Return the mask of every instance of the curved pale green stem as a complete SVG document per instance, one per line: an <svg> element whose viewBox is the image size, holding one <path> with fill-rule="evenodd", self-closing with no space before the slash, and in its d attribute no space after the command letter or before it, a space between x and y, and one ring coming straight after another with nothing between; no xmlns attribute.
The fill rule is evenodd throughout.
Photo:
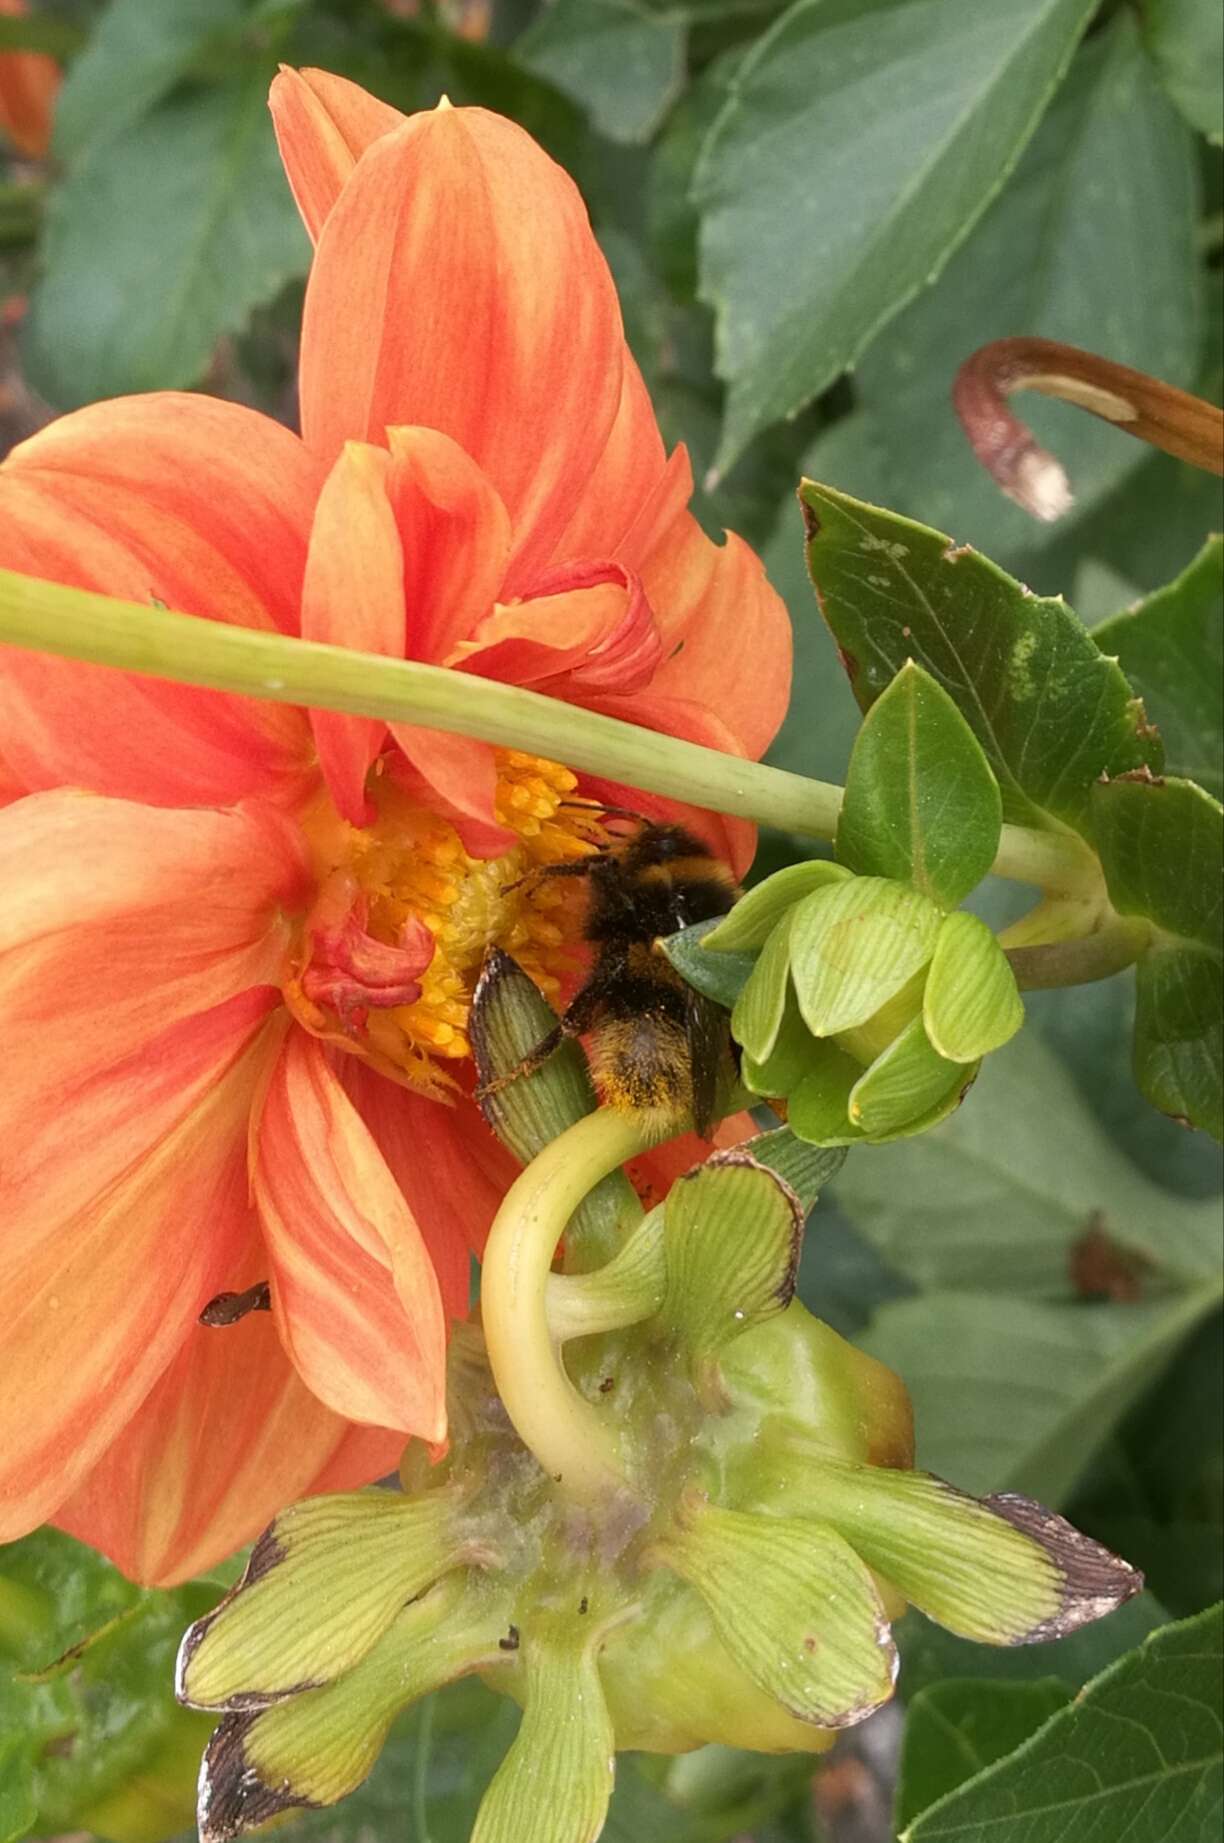
<svg viewBox="0 0 1224 1843"><path fill-rule="evenodd" d="M452 732L561 761L576 770L809 837L834 838L843 789L646 729L525 690L451 670L201 619L0 570L0 642L248 696L377 717ZM1100 876L1095 860L1078 837L1004 825L994 872L1063 893L1088 886Z"/></svg>
<svg viewBox="0 0 1224 1843"><path fill-rule="evenodd" d="M628 1159L656 1142L658 1136L633 1116L602 1108L576 1122L543 1149L511 1187L495 1217L482 1264L481 1316L490 1362L501 1399L521 1438L546 1470L568 1492L585 1502L609 1496L627 1485L620 1457L604 1418L574 1388L563 1369L546 1314L546 1288L553 1255L571 1214L593 1186Z"/></svg>

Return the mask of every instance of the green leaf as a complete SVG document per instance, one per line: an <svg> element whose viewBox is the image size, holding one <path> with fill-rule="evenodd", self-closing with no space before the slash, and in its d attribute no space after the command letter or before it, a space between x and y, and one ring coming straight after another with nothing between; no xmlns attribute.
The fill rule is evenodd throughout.
<svg viewBox="0 0 1224 1843"><path fill-rule="evenodd" d="M1102 773L1114 776L1158 760L1153 739L1141 731L1141 710L1117 664L1105 659L1062 601L1037 598L978 553L954 549L942 534L809 481L800 488L809 523L808 561L823 616L834 632L860 706L868 711L908 659L914 658L944 687L974 731L1000 787L1005 820L1039 825L1049 815L1087 832L1090 792Z"/></svg>
<svg viewBox="0 0 1224 1843"><path fill-rule="evenodd" d="M526 1708L518 1735L481 1804L470 1843L520 1843L529 1836L536 1843L594 1843L602 1831L612 1789L615 1758L614 1737L601 1686L595 1653L598 1634L567 1626L559 1616L541 1613L525 1632L522 1649L527 1678Z"/></svg>
<svg viewBox="0 0 1224 1843"><path fill-rule="evenodd" d="M964 910L948 915L937 937L923 997L923 1018L928 1037L939 1053L954 1062L970 1063L997 1049L1012 1038L1024 1022L1024 1010L1014 975L995 936L980 918Z"/></svg>
<svg viewBox="0 0 1224 1843"><path fill-rule="evenodd" d="M1215 0L1143 0L1140 7L1145 41L1167 92L1189 123L1219 144L1224 137L1224 16Z"/></svg>
<svg viewBox="0 0 1224 1843"><path fill-rule="evenodd" d="M837 1202L888 1264L917 1286L1071 1301L1077 1297L1072 1269L1077 1250L1087 1235L1097 1234L1155 1290L1191 1286L1220 1272L1219 1200L1187 1201L1147 1181L1108 1137L1089 1109L1059 1057L1029 1029L985 1062L970 1101L939 1132L848 1159L832 1186Z"/></svg>
<svg viewBox="0 0 1224 1843"><path fill-rule="evenodd" d="M949 1091L965 1086L973 1066L947 1060L932 1047L921 1017L914 1018L858 1079L847 1102L850 1121L873 1139L889 1135L924 1116L948 1095Z"/></svg>
<svg viewBox="0 0 1224 1843"><path fill-rule="evenodd" d="M703 938L720 924L704 920L661 940L659 944L670 962L687 982L704 995L729 1008L734 1005L750 976L756 963L753 955L745 953L707 953L702 945Z"/></svg>
<svg viewBox="0 0 1224 1843"><path fill-rule="evenodd" d="M1145 473L1145 446L1082 411L1026 393L1015 401L1019 413L1066 466L1077 501L1069 517L1044 528L1004 496L973 455L949 403L950 383L963 358L989 339L1031 333L1096 351L1190 389L1197 383L1203 325L1197 165L1193 139L1157 85L1128 8L1118 14L1087 39L1013 176L939 277L874 340L856 367L854 415L820 436L803 461L805 474L954 534L1029 582L1064 589L1074 581L1074 563L1040 572L1035 563L1047 550L1074 555L1086 514L1127 478ZM1165 528L1149 489L1140 493L1118 533L1130 548L1149 530ZM1135 579L1154 585L1178 568L1219 513L1207 506L1167 570ZM1177 485L1203 497L1193 470L1182 466ZM1160 287L1135 285L1140 276L1160 276Z"/></svg>
<svg viewBox="0 0 1224 1843"><path fill-rule="evenodd" d="M997 852L1002 816L999 788L977 738L946 691L920 666L909 660L867 713L852 751L837 833L837 855L852 871L911 883L945 907L952 908L986 876Z"/></svg>
<svg viewBox="0 0 1224 1843"><path fill-rule="evenodd" d="M514 44L514 58L587 111L594 127L611 141L633 144L648 141L684 85L686 28L682 12L659 11L633 0L555 0Z"/></svg>
<svg viewBox="0 0 1224 1843"><path fill-rule="evenodd" d="M777 923L795 903L816 890L844 879L849 873L845 868L827 859L811 858L787 866L762 881L744 895L725 918L718 920L704 937L705 948L716 951L756 952L764 947Z"/></svg>
<svg viewBox="0 0 1224 1843"><path fill-rule="evenodd" d="M790 966L800 1010L813 1034L824 1037L862 1026L919 973L930 958L943 916L931 898L898 882L866 877L852 879L813 893L793 911L789 937Z"/></svg>
<svg viewBox="0 0 1224 1843"><path fill-rule="evenodd" d="M931 1804L1018 1747L1071 1699L1072 1690L1056 1677L1025 1683L992 1682L954 1677L921 1691L908 1706L894 1808L894 1830L900 1832Z"/></svg>
<svg viewBox="0 0 1224 1843"><path fill-rule="evenodd" d="M1177 580L1096 627L1092 636L1104 654L1116 656L1136 692L1143 698L1147 718L1160 728L1168 773L1196 781L1218 798L1224 781L1224 538L1213 536Z"/></svg>
<svg viewBox="0 0 1224 1843"><path fill-rule="evenodd" d="M904 1376L913 1400L920 1464L976 1494L1005 1487L1055 1505L1063 1503L1102 1442L1199 1322L1218 1307L1222 1289L1216 1280L1181 1296L1151 1304L1052 1304L987 1293L935 1292L883 1306L860 1341L868 1351Z"/></svg>
<svg viewBox="0 0 1224 1843"><path fill-rule="evenodd" d="M1221 1707L1222 1657L1221 1610L1217 1607L1195 1619L1162 1628L1133 1653L1114 1664L1020 1748L926 1810L904 1834L903 1843L960 1843L971 1837L984 1843L1081 1843L1125 1837L1129 1843L1203 1843L1219 1825L1222 1795Z"/></svg>
<svg viewBox="0 0 1224 1843"><path fill-rule="evenodd" d="M53 146L58 158L70 164L102 143L123 133L170 93L210 42L232 35L252 12L251 0L114 0L103 12L83 52L71 66L56 103Z"/></svg>
<svg viewBox="0 0 1224 1843"><path fill-rule="evenodd" d="M809 1214L820 1194L843 1164L846 1153L838 1149L817 1148L804 1143L787 1127L762 1134L747 1142L745 1148L756 1162L776 1172L796 1195L804 1216Z"/></svg>
<svg viewBox="0 0 1224 1843"><path fill-rule="evenodd" d="M42 268L23 330L26 375L50 401L65 407L117 394L196 383L205 369L218 335L242 327L251 310L308 267L309 247L283 176L266 107L266 70L245 81L219 83L166 100L122 133L83 156L56 191L48 217Z"/></svg>
<svg viewBox="0 0 1224 1843"><path fill-rule="evenodd" d="M1094 788L1093 813L1101 859L1111 900L1121 914L1146 916L1156 924L1158 934L1138 966L1134 1064L1137 1085L1154 1105L1224 1139L1224 888L1224 809L1192 781L1122 778Z"/></svg>
<svg viewBox="0 0 1224 1843"><path fill-rule="evenodd" d="M826 1040L812 1038L792 997L786 1004L776 1038L768 1056L759 1062L745 1051L741 1066L741 1075L745 1085L752 1093L768 1097L790 1096L805 1077L826 1067L830 1053L843 1054ZM850 1081L856 1080L861 1068L857 1063Z"/></svg>
<svg viewBox="0 0 1224 1843"><path fill-rule="evenodd" d="M832 1528L797 1518L755 1515L715 1508L694 1492L682 1500L677 1522L654 1547L653 1554L703 1595L723 1643L759 1685L801 1719L840 1727L860 1719L892 1694L895 1653L878 1593L865 1564Z"/></svg>
<svg viewBox="0 0 1224 1843"><path fill-rule="evenodd" d="M1038 120L1093 9L1085 0L1009 0L1007 7L984 10L977 0L930 0L918 7L899 0L798 0L744 61L697 170L696 191L702 209L702 294L718 314L718 370L731 386L719 466L725 469L756 431L808 401L856 359L876 329L933 275L996 192Z"/></svg>

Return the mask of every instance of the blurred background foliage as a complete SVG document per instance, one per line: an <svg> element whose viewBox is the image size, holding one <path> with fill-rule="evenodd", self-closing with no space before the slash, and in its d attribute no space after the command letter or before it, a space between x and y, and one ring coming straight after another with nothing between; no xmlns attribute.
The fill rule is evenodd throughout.
<svg viewBox="0 0 1224 1843"><path fill-rule="evenodd" d="M1081 345L1219 399L1223 206L1220 0L358 0L6 0L0 8L0 124L17 54L43 52L64 68L48 148L0 139L0 453L60 410L128 391L185 386L236 398L294 422L296 342L309 251L276 158L264 97L277 62L326 65L407 111L449 98L494 108L522 122L577 178L621 293L625 323L669 441L689 444L704 523L735 528L761 548L796 625L793 706L769 759L820 778L841 779L859 716L806 582L794 485L802 473L938 526L1096 623L1178 574L1221 521L1217 483L1058 403L1025 401L1032 424L1067 464L1078 502L1057 526L1036 526L980 473L949 409L949 385L960 359L991 337L1031 332ZM1031 1029L990 1062L967 1106L930 1136L854 1154L810 1223L800 1286L807 1304L899 1368L915 1396L921 1461L974 1492L1018 1487L1047 1499L1148 1571L1149 1593L1075 1638L1018 1652L984 1653L908 1616L901 1690L912 1738L894 1709L846 1737L822 1767L713 1749L679 1761L625 1760L606 1836L629 1843L886 1839L899 1749L905 1821L1059 1713L1069 1694L1152 1630L1220 1598L1223 1476L1218 1147L1147 1108L1128 1071L1133 976L1076 990L1028 995ZM186 1827L204 1719L175 1711L167 1693L175 1636L224 1583L145 1594L69 1540L47 1531L0 1555L0 1839L80 1828L141 1843ZM471 1682L403 1718L367 1787L342 1807L298 1820L297 1835L461 1843L517 1716ZM1032 893L988 881L974 901L995 926L1025 907ZM764 870L813 848L774 834L761 842ZM1156 1816L1127 1832L1135 1843L1172 1835ZM935 1771L937 1729L957 1757Z"/></svg>

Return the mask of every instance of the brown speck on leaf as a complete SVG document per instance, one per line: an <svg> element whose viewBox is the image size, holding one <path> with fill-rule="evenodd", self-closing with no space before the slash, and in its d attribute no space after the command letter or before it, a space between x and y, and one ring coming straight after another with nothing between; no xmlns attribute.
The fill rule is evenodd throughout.
<svg viewBox="0 0 1224 1843"><path fill-rule="evenodd" d="M853 681L859 670L859 663L855 656L845 651L840 646L837 650L839 660L849 680Z"/></svg>
<svg viewBox="0 0 1224 1843"><path fill-rule="evenodd" d="M1101 777L1107 781L1120 782L1133 782L1155 786L1164 786L1164 777L1154 773L1147 764L1143 764L1136 768L1125 771L1113 777Z"/></svg>
<svg viewBox="0 0 1224 1843"><path fill-rule="evenodd" d="M505 1652L516 1652L520 1645L520 1635L519 1630L515 1625L511 1624L505 1637L498 1640L499 1649Z"/></svg>
<svg viewBox="0 0 1224 1843"><path fill-rule="evenodd" d="M589 1601L587 1596L583 1595L579 1602L578 1613L580 1616L588 1614L589 1609Z"/></svg>
<svg viewBox="0 0 1224 1843"><path fill-rule="evenodd" d="M819 515L811 505L800 496L800 503L805 529L805 538L808 543L814 540L821 530Z"/></svg>
<svg viewBox="0 0 1224 1843"><path fill-rule="evenodd" d="M1069 1250L1068 1276L1079 1297L1091 1299L1105 1299L1117 1303L1133 1303L1142 1297L1144 1280L1153 1268L1153 1262L1143 1251L1120 1244L1108 1235L1105 1215L1099 1210L1092 1213L1084 1232Z"/></svg>
<svg viewBox="0 0 1224 1843"><path fill-rule="evenodd" d="M603 1379L599 1385L599 1394L606 1394L612 1391L615 1385L615 1381L613 1377L609 1376Z"/></svg>

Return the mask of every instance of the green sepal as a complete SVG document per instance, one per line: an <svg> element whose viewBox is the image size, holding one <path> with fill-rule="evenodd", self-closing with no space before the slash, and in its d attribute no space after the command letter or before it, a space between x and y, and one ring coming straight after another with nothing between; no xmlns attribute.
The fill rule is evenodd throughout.
<svg viewBox="0 0 1224 1843"><path fill-rule="evenodd" d="M512 957L499 948L487 949L470 1008L469 1035L478 1076L481 1110L501 1140L524 1165L571 1124L594 1110L597 1103L586 1060L576 1041L564 1040L543 1066L529 1074L514 1076L512 1072L554 1028L558 1017L536 986ZM487 1086L504 1080L505 1086Z"/></svg>
<svg viewBox="0 0 1224 1843"><path fill-rule="evenodd" d="M804 1142L787 1126L760 1135L747 1142L743 1148L756 1162L777 1173L796 1195L805 1218L814 1206L820 1193L836 1174L845 1160L845 1150L818 1147Z"/></svg>
<svg viewBox="0 0 1224 1843"><path fill-rule="evenodd" d="M815 1036L828 1037L864 1024L929 963L944 914L931 898L906 885L879 878L853 878L812 894L793 913L789 930L790 966L801 1013Z"/></svg>
<svg viewBox="0 0 1224 1843"><path fill-rule="evenodd" d="M858 874L889 877L915 886L946 908L952 908L986 876L997 852L1002 822L1002 802L998 785L978 738L947 692L925 669L910 659L868 710L853 745L835 845L839 861Z"/></svg>
<svg viewBox="0 0 1224 1843"><path fill-rule="evenodd" d="M653 1555L702 1594L724 1644L749 1675L797 1717L830 1728L859 1721L892 1695L898 1659L880 1596L868 1568L845 1540L827 1524L787 1517L755 1515L713 1507L694 1491L683 1495L672 1528L654 1546Z"/></svg>
<svg viewBox="0 0 1224 1843"><path fill-rule="evenodd" d="M663 1233L664 1211L660 1205L648 1213L613 1261L589 1273L574 1275L550 1273L546 1285L546 1305L550 1334L558 1342L632 1325L658 1312L667 1288L667 1265Z"/></svg>
<svg viewBox="0 0 1224 1843"><path fill-rule="evenodd" d="M1008 1494L977 1500L928 1473L841 1462L811 1449L806 1464L789 1445L776 1465L784 1503L796 1513L820 1518L835 1527L866 1563L934 1621L967 1638L996 1645L1032 1643L1058 1637L1112 1609L1143 1587L1140 1573L1030 1499Z"/></svg>
<svg viewBox="0 0 1224 1843"><path fill-rule="evenodd" d="M789 995L773 1045L768 1056L759 1062L745 1051L741 1060L741 1079L750 1092L766 1097L789 1096L805 1075L820 1067L826 1044L812 1035L798 1010L797 1002Z"/></svg>
<svg viewBox="0 0 1224 1843"><path fill-rule="evenodd" d="M756 956L742 953L709 954L704 949L705 938L720 924L717 919L701 921L660 940L658 946L682 978L704 996L728 1009L734 1005L753 971Z"/></svg>
<svg viewBox="0 0 1224 1843"><path fill-rule="evenodd" d="M864 1138L863 1131L852 1123L849 1116L850 1095L863 1074L862 1064L832 1041L813 1039L813 1046L818 1052L814 1065L792 1091L787 1101L787 1123L800 1139L817 1146L845 1146Z"/></svg>
<svg viewBox="0 0 1224 1843"><path fill-rule="evenodd" d="M201 1843L222 1843L290 1809L331 1805L355 1789L371 1771L393 1718L402 1707L477 1665L498 1658L497 1636L503 1622L492 1604L464 1608L464 1584L454 1579L407 1605L364 1658L341 1677L261 1709L228 1714L208 1744L200 1771L199 1816Z"/></svg>
<svg viewBox="0 0 1224 1843"><path fill-rule="evenodd" d="M594 1620L539 1612L523 1634L519 1658L526 1677L525 1709L518 1734L482 1799L470 1843L595 1843L603 1829L614 1780L615 1740L595 1656L601 1633Z"/></svg>
<svg viewBox="0 0 1224 1843"><path fill-rule="evenodd" d="M972 1066L953 1062L940 1055L928 1039L921 1016L914 1019L859 1078L850 1092L847 1105L850 1122L873 1140L888 1136L913 1123L939 1104L950 1091L958 1090L972 1073Z"/></svg>
<svg viewBox="0 0 1224 1843"><path fill-rule="evenodd" d="M732 1035L754 1061L762 1063L770 1056L782 1024L790 982L790 934L797 909L791 909L775 926L733 1008L731 1022Z"/></svg>
<svg viewBox="0 0 1224 1843"><path fill-rule="evenodd" d="M339 1676L359 1661L394 1620L401 1607L451 1569L483 1557L478 1545L460 1527L458 1493L441 1489L416 1499L375 1489L313 1498L282 1510L257 1541L240 1581L214 1610L190 1627L179 1650L175 1691L181 1701L197 1707L251 1709Z"/></svg>
<svg viewBox="0 0 1224 1843"><path fill-rule="evenodd" d="M773 1171L755 1162L744 1148L717 1154L673 1184L663 1209L668 1284L660 1316L680 1338L693 1384L704 1404L716 1412L726 1401L718 1371L718 1359L728 1344L785 1309L793 1295L803 1229L803 1213L792 1189Z"/></svg>
<svg viewBox="0 0 1224 1843"><path fill-rule="evenodd" d="M960 909L947 916L938 934L924 990L923 1019L927 1035L935 1049L952 1063L972 1063L1006 1043L1024 1023L1024 1009L1015 976L996 937L980 918Z"/></svg>
<svg viewBox="0 0 1224 1843"><path fill-rule="evenodd" d="M703 945L706 949L720 951L756 952L763 948L776 925L791 907L816 890L845 879L850 873L845 867L828 859L808 859L781 869L747 892L727 915L704 936Z"/></svg>
<svg viewBox="0 0 1224 1843"><path fill-rule="evenodd" d="M576 1041L564 1039L541 1067L528 1073L512 1073L557 1024L557 1015L514 959L498 948L487 949L472 1000L468 1029L480 1087L480 1109L499 1138L524 1166L568 1126L595 1110L596 1098L585 1056ZM586 1196L570 1223L566 1241L566 1270L596 1267L611 1257L642 1216L632 1186L622 1172L612 1173Z"/></svg>

